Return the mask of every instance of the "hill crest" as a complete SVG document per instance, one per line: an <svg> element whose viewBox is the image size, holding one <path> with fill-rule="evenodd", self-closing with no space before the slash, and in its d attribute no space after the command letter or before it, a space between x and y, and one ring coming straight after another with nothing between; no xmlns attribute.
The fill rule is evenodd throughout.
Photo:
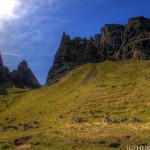
<svg viewBox="0 0 150 150"><path fill-rule="evenodd" d="M97 34L89 39L78 37L73 38L75 39L71 39L69 35L68 35L64 32L62 36L61 42L56 54L54 58L54 62L52 67L50 69L48 74L46 83L51 84L57 82L59 77L63 76L67 71L71 70L80 65L83 64L92 62L93 63L98 62L102 62L107 60L111 60L115 61L122 60L130 58L134 58L136 60L149 60L150 58L150 49L149 51L150 43L150 19L148 18L143 17L139 16L141 17L136 17L130 18L127 24L126 25L112 24L106 24L101 30L101 34Z"/></svg>

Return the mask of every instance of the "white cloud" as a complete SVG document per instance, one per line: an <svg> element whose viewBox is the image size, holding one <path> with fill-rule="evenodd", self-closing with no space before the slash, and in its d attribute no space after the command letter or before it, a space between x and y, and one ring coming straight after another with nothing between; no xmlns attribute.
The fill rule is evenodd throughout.
<svg viewBox="0 0 150 150"><path fill-rule="evenodd" d="M23 17L35 12L35 11L43 5L47 5L47 6L51 7L51 9L55 7L53 6L57 3L57 6L60 2L58 4L58 0L47 0L43 2L42 0L0 0L0 31L4 30L5 23L8 22L9 22L13 20L17 20L23 18Z"/></svg>
<svg viewBox="0 0 150 150"><path fill-rule="evenodd" d="M19 15L16 13L16 9L20 6L20 1L18 0L0 0L0 29L1 31L4 27L5 20L6 21L8 21L14 19L18 19Z"/></svg>
<svg viewBox="0 0 150 150"><path fill-rule="evenodd" d="M19 57L23 57L21 56L23 55L19 54L13 52L11 53L3 53L3 56L8 56Z"/></svg>
<svg viewBox="0 0 150 150"><path fill-rule="evenodd" d="M15 9L20 5L20 1L18 0L0 0L0 19L15 18L19 17L17 15L16 13L15 15Z"/></svg>

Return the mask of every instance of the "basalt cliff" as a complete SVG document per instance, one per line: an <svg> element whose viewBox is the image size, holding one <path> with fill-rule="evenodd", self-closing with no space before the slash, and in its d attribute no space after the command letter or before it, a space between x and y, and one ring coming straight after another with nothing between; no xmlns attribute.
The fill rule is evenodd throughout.
<svg viewBox="0 0 150 150"><path fill-rule="evenodd" d="M3 65L3 61L0 53L0 83L8 82L10 79L9 69L7 68Z"/></svg>
<svg viewBox="0 0 150 150"><path fill-rule="evenodd" d="M150 58L150 18L140 17L129 18L127 25L111 24L107 24L101 29L101 33L94 36L89 39L77 37L73 39L69 38L71 37L65 33L63 33L62 39L60 45L56 54L54 58L53 66L51 67L47 77L47 82L45 83L50 84L54 83L58 81L59 77L63 76L68 71L82 64L87 63L93 63L102 62L108 60L117 61L132 58L136 60L149 60Z"/></svg>
<svg viewBox="0 0 150 150"><path fill-rule="evenodd" d="M40 83L39 83L29 67L28 66L27 62L25 60L23 61L19 64L17 69L10 73L8 68L7 68L3 65L3 61L0 53L0 84L11 83L12 83L21 88L37 88L41 87Z"/></svg>

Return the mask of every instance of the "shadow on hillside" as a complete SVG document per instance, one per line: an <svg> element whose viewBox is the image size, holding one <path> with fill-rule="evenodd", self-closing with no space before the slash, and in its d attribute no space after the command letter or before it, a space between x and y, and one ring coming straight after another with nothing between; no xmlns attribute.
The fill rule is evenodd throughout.
<svg viewBox="0 0 150 150"><path fill-rule="evenodd" d="M7 93L6 89L1 89L0 87L0 95L6 95Z"/></svg>
<svg viewBox="0 0 150 150"><path fill-rule="evenodd" d="M7 86L2 84L1 86L0 84L0 95L6 95L7 93Z"/></svg>

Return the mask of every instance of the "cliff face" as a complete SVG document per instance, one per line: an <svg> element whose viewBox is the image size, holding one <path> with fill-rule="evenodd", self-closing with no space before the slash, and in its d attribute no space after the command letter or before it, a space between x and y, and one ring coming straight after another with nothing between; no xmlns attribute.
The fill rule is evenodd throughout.
<svg viewBox="0 0 150 150"><path fill-rule="evenodd" d="M89 40L85 38L83 39L79 37L75 38L71 41L70 36L63 33L62 40L54 59L54 63L49 72L48 75L46 83L49 84L53 84L51 83L57 82L58 78L64 75L67 71L72 69L82 64L92 62L92 63L105 61L106 60L118 60L130 58L138 59L139 60L150 59L150 19L142 17L137 17L135 18L130 18L128 22L129 23L125 25L113 24L106 24L101 30L101 34L96 34L93 39L93 37L92 36Z"/></svg>
<svg viewBox="0 0 150 150"><path fill-rule="evenodd" d="M106 24L101 30L100 46L100 49L104 51L105 53L105 59L110 59L114 60L115 56L115 53L119 50L122 43L122 32L124 31L125 27L124 25L112 24Z"/></svg>
<svg viewBox="0 0 150 150"><path fill-rule="evenodd" d="M28 65L26 61L25 60L23 61L18 65L18 69L13 71L14 72L10 73L10 77L12 82L16 84L18 86L22 88L37 88L41 87L41 86L32 72L30 68L28 68Z"/></svg>
<svg viewBox="0 0 150 150"><path fill-rule="evenodd" d="M54 63L50 70L48 74L47 81L47 83L52 83L57 81L57 78L63 75L69 70L74 68L79 65L90 62L98 62L103 61L103 59L102 54L99 53L98 46L99 48L100 35L96 34L94 38L92 37L88 40L89 39L77 37L71 40L69 35L63 33L62 40L54 59Z"/></svg>
<svg viewBox="0 0 150 150"><path fill-rule="evenodd" d="M9 71L9 69L3 66L3 61L0 53L0 83L2 83L9 82L10 78Z"/></svg>
<svg viewBox="0 0 150 150"><path fill-rule="evenodd" d="M117 59L123 59L132 58L140 60L141 59L150 59L150 19L149 19L142 17L135 17L137 18L133 18L129 19L128 23L125 27L125 29L123 33L122 34L122 44L119 51L118 52L116 56Z"/></svg>

